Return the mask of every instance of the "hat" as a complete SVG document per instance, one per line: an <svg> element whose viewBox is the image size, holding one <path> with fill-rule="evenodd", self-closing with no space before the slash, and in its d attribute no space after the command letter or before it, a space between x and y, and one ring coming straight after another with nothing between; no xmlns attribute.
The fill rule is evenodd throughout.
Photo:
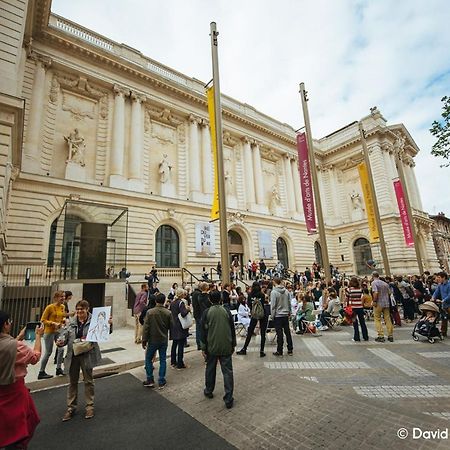
<svg viewBox="0 0 450 450"><path fill-rule="evenodd" d="M433 311L437 313L439 312L439 308L434 302L430 301L427 301L420 305L419 306L419 310L422 311Z"/></svg>

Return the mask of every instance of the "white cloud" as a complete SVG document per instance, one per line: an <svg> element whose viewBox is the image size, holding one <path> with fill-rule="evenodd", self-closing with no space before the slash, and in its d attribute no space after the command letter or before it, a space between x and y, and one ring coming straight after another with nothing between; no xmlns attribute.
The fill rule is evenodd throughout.
<svg viewBox="0 0 450 450"><path fill-rule="evenodd" d="M298 91L299 82L304 81L309 92L309 105L314 137L319 138L367 114L370 107L377 105L389 123L404 123L421 150L416 160L416 173L425 210L433 213L443 210L450 216L450 197L444 189L450 170L439 168L440 161L430 155L433 139L428 130L432 121L438 118L441 110L440 97L450 94L450 48L447 37L450 20L450 3L439 0L412 0L406 1L376 0L307 1L303 0L214 0L130 0L126 2L117 0L75 1L53 0L53 11L117 41L132 46L148 56L188 75L206 82L211 78L209 23L216 20L219 33L219 55L222 92L244 102L281 121L298 128L303 122Z"/></svg>

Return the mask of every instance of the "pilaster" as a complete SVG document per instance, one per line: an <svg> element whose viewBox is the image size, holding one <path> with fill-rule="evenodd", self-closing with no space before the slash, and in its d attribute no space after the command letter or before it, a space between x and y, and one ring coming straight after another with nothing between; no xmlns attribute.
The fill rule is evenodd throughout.
<svg viewBox="0 0 450 450"><path fill-rule="evenodd" d="M143 149L143 112L142 104L146 99L145 95L136 92L132 92L130 97L132 102L131 113L131 128L130 151L128 157L128 174L129 178L128 182L129 186L129 190L141 192L144 192L145 186L142 175Z"/></svg>

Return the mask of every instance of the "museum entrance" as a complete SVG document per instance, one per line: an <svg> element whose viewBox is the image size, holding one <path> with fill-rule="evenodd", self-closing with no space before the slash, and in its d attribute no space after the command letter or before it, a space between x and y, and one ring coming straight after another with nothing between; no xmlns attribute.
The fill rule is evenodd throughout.
<svg viewBox="0 0 450 450"><path fill-rule="evenodd" d="M238 273L239 278L243 278L244 262L244 251L242 238L239 233L231 229L228 233L228 243L229 261L230 267L237 267L234 271Z"/></svg>

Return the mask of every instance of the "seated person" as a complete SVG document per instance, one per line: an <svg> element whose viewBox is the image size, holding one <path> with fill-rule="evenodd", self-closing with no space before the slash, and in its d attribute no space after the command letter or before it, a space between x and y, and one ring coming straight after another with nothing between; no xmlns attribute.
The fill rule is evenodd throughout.
<svg viewBox="0 0 450 450"><path fill-rule="evenodd" d="M308 322L312 322L316 319L313 313L314 309L313 300L311 295L302 293L299 293L298 297L300 302L294 324L294 329L299 329L296 334L302 334L305 330L301 323Z"/></svg>
<svg viewBox="0 0 450 450"><path fill-rule="evenodd" d="M242 324L247 332L250 322L250 314L251 312L249 307L248 306L244 297L239 298L239 305L237 310L238 316L238 322Z"/></svg>
<svg viewBox="0 0 450 450"><path fill-rule="evenodd" d="M319 318L319 319L323 326L327 326L327 318L334 317L338 317L340 310L340 300L336 292L333 288L330 288L328 294L328 299L326 304Z"/></svg>

